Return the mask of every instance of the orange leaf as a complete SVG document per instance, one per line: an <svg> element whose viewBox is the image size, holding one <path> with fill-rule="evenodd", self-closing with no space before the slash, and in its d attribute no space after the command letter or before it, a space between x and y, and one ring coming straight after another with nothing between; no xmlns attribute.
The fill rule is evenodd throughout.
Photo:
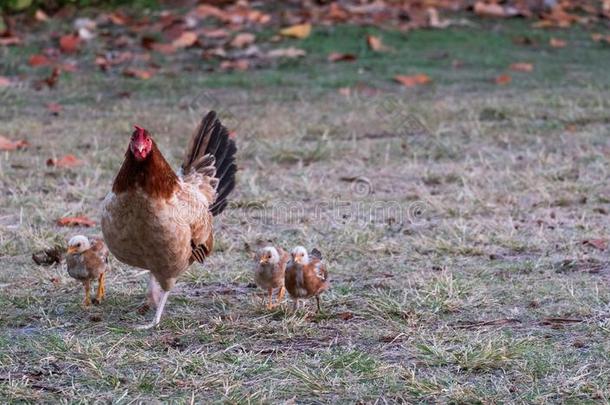
<svg viewBox="0 0 610 405"><path fill-rule="evenodd" d="M72 227L80 226L87 227L91 227L95 226L95 222L88 218L84 216L77 217L64 217L57 220L57 226Z"/></svg>
<svg viewBox="0 0 610 405"><path fill-rule="evenodd" d="M65 35L61 37L59 43L61 51L67 54L74 53L77 51L80 45L81 41L79 35L70 34L69 35Z"/></svg>
<svg viewBox="0 0 610 405"><path fill-rule="evenodd" d="M246 59L238 59L236 60L226 60L222 62L221 61L220 67L221 69L226 70L235 70L244 71L248 69L249 67L249 61Z"/></svg>
<svg viewBox="0 0 610 405"><path fill-rule="evenodd" d="M352 62L350 61L355 61L357 58L354 54L344 53L333 52L328 55L328 61L332 62L347 61Z"/></svg>
<svg viewBox="0 0 610 405"><path fill-rule="evenodd" d="M567 42L564 40L555 38L551 38L549 41L550 46L554 48L563 48L567 46Z"/></svg>
<svg viewBox="0 0 610 405"><path fill-rule="evenodd" d="M310 35L312 28L311 24L306 23L304 24L300 24L291 26L280 30L280 34L283 36L301 39L308 37Z"/></svg>
<svg viewBox="0 0 610 405"><path fill-rule="evenodd" d="M30 57L28 62L30 66L34 67L41 66L49 65L51 63L49 59L44 55L39 54L35 54Z"/></svg>
<svg viewBox="0 0 610 405"><path fill-rule="evenodd" d="M418 74L414 75L398 75L394 77L394 80L407 87L413 87L428 84L432 82L431 78L425 74Z"/></svg>
<svg viewBox="0 0 610 405"><path fill-rule="evenodd" d="M603 239L588 239L590 240L586 240L582 241L583 245L587 245L595 248L602 251L607 249L608 245L607 241Z"/></svg>
<svg viewBox="0 0 610 405"><path fill-rule="evenodd" d="M124 76L146 80L150 79L154 74L154 72L150 70L142 69L130 68L126 68L123 72Z"/></svg>
<svg viewBox="0 0 610 405"><path fill-rule="evenodd" d="M85 162L70 154L57 159L53 159L51 158L46 161L47 166L54 166L60 168L67 168L79 166Z"/></svg>
<svg viewBox="0 0 610 405"><path fill-rule="evenodd" d="M510 76L506 74L504 74L497 76L495 79L495 83L499 85L504 85L509 84L512 80L511 76Z"/></svg>
<svg viewBox="0 0 610 405"><path fill-rule="evenodd" d="M192 46L196 43L198 39L198 35L194 32L190 31L185 31L177 38L172 42L172 45L177 48L186 48Z"/></svg>
<svg viewBox="0 0 610 405"><path fill-rule="evenodd" d="M535 69L534 68L533 64L529 63L522 62L518 63L515 63L511 64L509 68L514 71L521 72L531 72Z"/></svg>
<svg viewBox="0 0 610 405"><path fill-rule="evenodd" d="M373 51L378 52L384 52L389 50L389 48L383 44L381 38L380 38L376 36L368 35L367 38L367 43L368 45Z"/></svg>
<svg viewBox="0 0 610 405"><path fill-rule="evenodd" d="M243 48L251 44L255 41L255 35L250 33L238 33L231 42L230 45L235 48Z"/></svg>
<svg viewBox="0 0 610 405"><path fill-rule="evenodd" d="M14 150L27 148L29 145L28 141L23 140L13 141L7 138L0 135L0 151L10 151Z"/></svg>

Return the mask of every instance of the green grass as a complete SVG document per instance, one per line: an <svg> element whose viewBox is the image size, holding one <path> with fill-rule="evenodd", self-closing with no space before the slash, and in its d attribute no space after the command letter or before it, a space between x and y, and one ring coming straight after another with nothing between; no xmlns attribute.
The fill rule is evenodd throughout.
<svg viewBox="0 0 610 405"><path fill-rule="evenodd" d="M586 30L546 31L529 29L527 22L474 21L477 26L401 33L366 27L316 27L310 39L279 44L303 47L307 58L240 74L186 72L172 77L162 72L147 82L90 70L92 49L79 56L80 72L63 75L56 89L36 91L28 84L49 74L22 62L42 44L0 50L0 75L24 75L20 85L0 89L2 136L30 140L30 149L0 154L0 402L81 402L329 403L601 403L609 401L608 253L583 244L583 240L607 237L610 196L607 187L610 109L606 49L590 41ZM55 226L58 217L84 214L99 222L99 207L120 164L133 123L150 128L167 159L177 167L186 141L202 112L215 107L237 135L240 171L232 205L216 223L216 251L206 263L185 273L172 293L160 328L146 333L131 328L149 318L136 313L146 287L146 275L113 259L108 281L108 298L101 306L81 309L82 289L61 267L38 267L30 257L34 251L59 244L75 233L99 234L100 229L68 229ZM323 314L313 315L314 302L294 313L289 302L270 312L260 303L262 291L252 288L252 248L268 239L288 248L300 244L319 247L327 259L333 288L322 297ZM514 73L511 85L497 86L490 80L518 60L535 64L534 73ZM433 85L406 90L391 81L394 74L429 73ZM86 165L68 170L46 167L46 159L69 153L86 160ZM376 55L366 48L365 34L380 35L396 52ZM331 51L357 53L354 63L327 63L326 56ZM337 87L379 87L379 94L338 94ZM55 118L45 109L48 102L59 102L65 109ZM569 40L566 49L550 49L550 36ZM526 34L537 45L517 46L511 39ZM454 58L465 62L460 70L450 67ZM132 92L129 98L116 97L120 91Z"/></svg>

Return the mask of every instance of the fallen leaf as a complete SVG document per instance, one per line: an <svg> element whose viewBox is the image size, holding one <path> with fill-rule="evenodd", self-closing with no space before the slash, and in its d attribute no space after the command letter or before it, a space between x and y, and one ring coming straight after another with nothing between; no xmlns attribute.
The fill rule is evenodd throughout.
<svg viewBox="0 0 610 405"><path fill-rule="evenodd" d="M256 38L254 34L248 33L238 33L233 39L230 44L232 47L237 48L243 48L254 43L255 39Z"/></svg>
<svg viewBox="0 0 610 405"><path fill-rule="evenodd" d="M351 312L342 312L338 314L338 316L339 318L345 321L347 321L353 318L354 316L355 315Z"/></svg>
<svg viewBox="0 0 610 405"><path fill-rule="evenodd" d="M0 46L10 46L17 45L21 44L21 40L19 37L12 35L6 35L2 37L0 37Z"/></svg>
<svg viewBox="0 0 610 405"><path fill-rule="evenodd" d="M176 46L172 44L157 43L153 43L150 49L152 50L160 53L166 55L174 54L177 50Z"/></svg>
<svg viewBox="0 0 610 405"><path fill-rule="evenodd" d="M429 8L428 8L427 12L428 16L428 26L434 28L447 28L451 23L449 20L445 19L441 20L437 9L433 7Z"/></svg>
<svg viewBox="0 0 610 405"><path fill-rule="evenodd" d="M64 250L60 245L40 251L36 252L32 254L32 260L38 265L49 266L55 264L60 264L63 258Z"/></svg>
<svg viewBox="0 0 610 405"><path fill-rule="evenodd" d="M44 22L48 20L49 18L47 14L42 10L41 9L37 9L34 16L36 20L40 22Z"/></svg>
<svg viewBox="0 0 610 405"><path fill-rule="evenodd" d="M185 31L177 38L172 42L172 45L177 48L186 48L192 46L196 43L198 39L198 35L195 32L191 31Z"/></svg>
<svg viewBox="0 0 610 405"><path fill-rule="evenodd" d="M29 143L25 140L21 140L13 141L5 137L0 135L0 151L11 151L19 149L25 149L25 148L29 147Z"/></svg>
<svg viewBox="0 0 610 405"><path fill-rule="evenodd" d="M348 97L351 95L351 88L347 87L342 87L338 89L339 94L343 96Z"/></svg>
<svg viewBox="0 0 610 405"><path fill-rule="evenodd" d="M494 79L496 84L499 85L504 85L509 84L512 80L511 76L510 76L506 74L503 74L498 76Z"/></svg>
<svg viewBox="0 0 610 405"><path fill-rule="evenodd" d="M549 41L549 45L554 48L564 48L567 46L567 42L564 40L555 38L551 38Z"/></svg>
<svg viewBox="0 0 610 405"><path fill-rule="evenodd" d="M395 75L394 80L407 87L413 87L421 85L425 85L432 82L431 78L425 74L418 74L414 75Z"/></svg>
<svg viewBox="0 0 610 405"><path fill-rule="evenodd" d="M60 104L56 103L48 103L47 106L48 111L53 115L57 116L63 111L63 107Z"/></svg>
<svg viewBox="0 0 610 405"><path fill-rule="evenodd" d="M91 227L95 226L95 222L88 218L84 216L80 216L76 217L64 217L57 220L57 226L72 227L80 226L87 227Z"/></svg>
<svg viewBox="0 0 610 405"><path fill-rule="evenodd" d="M267 53L267 57L272 58L279 58L283 57L290 58L294 58L301 57L306 55L306 51L298 48L291 47L287 48L281 48L272 50Z"/></svg>
<svg viewBox="0 0 610 405"><path fill-rule="evenodd" d="M584 245L590 246L602 251L606 250L608 247L608 243L606 240L602 239L587 239L589 240L585 240L581 243Z"/></svg>
<svg viewBox="0 0 610 405"><path fill-rule="evenodd" d="M515 16L520 13L514 8L510 7L504 7L498 4L494 3L486 3L482 1L477 1L474 6L474 10L475 14L482 16L489 17L503 18Z"/></svg>
<svg viewBox="0 0 610 405"><path fill-rule="evenodd" d="M390 48L384 45L382 42L381 38L380 38L376 36L368 35L367 38L367 43L370 48L374 51L377 52L385 52L390 50Z"/></svg>
<svg viewBox="0 0 610 405"><path fill-rule="evenodd" d="M80 37L78 35L71 34L60 37L59 44L60 48L62 52L68 54L75 53L78 49L80 45L81 41Z"/></svg>
<svg viewBox="0 0 610 405"><path fill-rule="evenodd" d="M311 24L306 23L304 24L300 24L291 26L280 30L280 34L283 36L301 39L308 37L310 35L312 28Z"/></svg>
<svg viewBox="0 0 610 405"><path fill-rule="evenodd" d="M51 62L46 55L36 54L34 55L33 55L29 58L28 62L30 66L35 67L49 65Z"/></svg>
<svg viewBox="0 0 610 405"><path fill-rule="evenodd" d="M54 88L58 81L60 76L61 71L59 68L55 67L52 71L50 76L42 80L42 83L47 85L50 88Z"/></svg>
<svg viewBox="0 0 610 405"><path fill-rule="evenodd" d="M58 159L51 158L46 161L47 166L54 166L58 168L67 168L79 166L85 163L73 155L69 154Z"/></svg>
<svg viewBox="0 0 610 405"><path fill-rule="evenodd" d="M327 60L330 62L349 61L349 62L354 61L357 59L356 55L347 53L343 53L333 52L328 55L328 56Z"/></svg>
<svg viewBox="0 0 610 405"><path fill-rule="evenodd" d="M221 69L226 70L235 70L244 71L248 69L249 67L249 61L246 59L240 59L236 60L228 60L221 62L220 67Z"/></svg>
<svg viewBox="0 0 610 405"><path fill-rule="evenodd" d="M514 71L521 72L531 72L534 70L534 66L530 63L520 62L519 63L515 63L511 64L509 68Z"/></svg>
<svg viewBox="0 0 610 405"><path fill-rule="evenodd" d="M150 79L154 74L154 71L150 70L133 68L126 68L123 72L123 76L146 80Z"/></svg>
<svg viewBox="0 0 610 405"><path fill-rule="evenodd" d="M10 79L6 78L8 77L0 76L0 87L5 87L10 85L11 83Z"/></svg>
<svg viewBox="0 0 610 405"><path fill-rule="evenodd" d="M595 33L591 35L592 40L597 43L603 43L610 44L610 35L605 35L597 33Z"/></svg>

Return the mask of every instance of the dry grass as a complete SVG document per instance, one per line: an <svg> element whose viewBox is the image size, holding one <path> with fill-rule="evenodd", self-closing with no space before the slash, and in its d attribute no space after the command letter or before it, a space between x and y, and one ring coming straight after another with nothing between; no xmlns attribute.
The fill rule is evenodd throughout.
<svg viewBox="0 0 610 405"><path fill-rule="evenodd" d="M610 298L608 254L582 244L583 240L607 236L610 193L608 186L608 88L567 86L557 89L489 89L485 92L457 92L455 88L439 88L434 92L391 92L372 97L309 94L306 89L245 91L210 90L197 99L190 88L172 88L161 80L144 86L128 100L113 97L123 82L80 76L51 91L36 92L26 87L3 90L0 97L11 105L0 113L3 135L30 140L30 150L0 154L0 398L2 402L149 402L153 400L183 402L275 403L364 402L545 403L610 401L607 305ZM146 276L113 260L107 302L83 311L80 286L60 267L37 267L30 258L32 251L64 242L75 230L55 227L57 217L84 214L98 220L98 207L122 159L131 125L137 122L151 130L171 163L179 162L187 138L201 114L213 105L216 101L238 129L240 173L234 203L217 223L218 251L203 267L193 266L171 296L160 330L139 333L130 327L144 320L135 310L143 298ZM251 248L268 238L288 248L298 243L319 247L327 256L334 289L323 297L324 314L312 315L307 309L292 313L288 304L270 313L264 309L256 289L251 288ZM46 167L46 159L70 152L88 162L75 170ZM49 116L44 104L61 99L65 111L58 117Z"/></svg>

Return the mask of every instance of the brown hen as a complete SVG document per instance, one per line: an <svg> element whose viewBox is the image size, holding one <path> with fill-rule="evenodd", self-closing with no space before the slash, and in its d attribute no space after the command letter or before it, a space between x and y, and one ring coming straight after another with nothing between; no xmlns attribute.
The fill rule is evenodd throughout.
<svg viewBox="0 0 610 405"><path fill-rule="evenodd" d="M148 298L150 304L157 307L153 321L138 328L147 329L158 325L170 291L174 286L178 277L195 261L202 263L213 250L213 216L220 214L228 204L227 196L234 189L236 168L235 161L236 146L212 110L204 117L192 138L180 171L175 173L163 156L148 131L137 126L133 133L122 165L115 179L112 190L104 200L101 225L106 242L111 252L123 263L150 271Z"/></svg>

